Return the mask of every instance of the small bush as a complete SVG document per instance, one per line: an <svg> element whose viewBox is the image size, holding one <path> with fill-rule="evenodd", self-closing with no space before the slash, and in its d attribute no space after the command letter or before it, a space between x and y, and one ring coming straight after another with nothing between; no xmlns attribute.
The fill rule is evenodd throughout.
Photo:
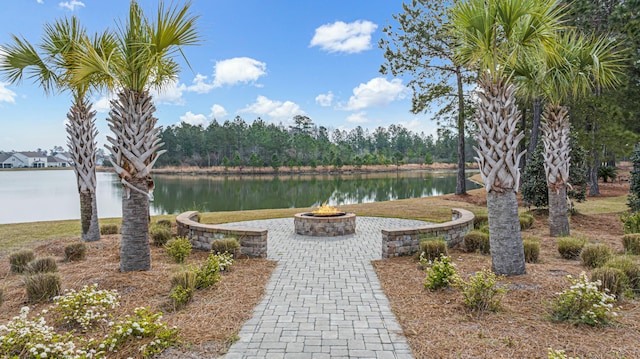
<svg viewBox="0 0 640 359"><path fill-rule="evenodd" d="M530 228L533 225L534 221L534 216L528 213L520 213L519 216L520 226L521 230L525 230Z"/></svg>
<svg viewBox="0 0 640 359"><path fill-rule="evenodd" d="M34 260L35 256L33 251L29 250L22 250L11 254L9 257L11 272L14 273L23 273L28 263Z"/></svg>
<svg viewBox="0 0 640 359"><path fill-rule="evenodd" d="M437 259L436 259L431 266L426 268L426 276L424 284L425 288L431 290L436 290L452 286L459 278L458 274L455 268L455 264L451 262L450 257L442 255Z"/></svg>
<svg viewBox="0 0 640 359"><path fill-rule="evenodd" d="M528 263L537 263L539 259L540 248L540 244L538 240L530 239L523 240L525 261Z"/></svg>
<svg viewBox="0 0 640 359"><path fill-rule="evenodd" d="M210 254L206 261L198 270L196 274L196 289L202 289L210 287L217 283L221 280L220 272L228 268L234 261L230 254L224 253L226 254Z"/></svg>
<svg viewBox="0 0 640 359"><path fill-rule="evenodd" d="M86 257L86 250L87 250L85 242L78 242L74 243L68 245L64 247L65 257L65 261L67 262L84 260Z"/></svg>
<svg viewBox="0 0 640 359"><path fill-rule="evenodd" d="M624 249L627 253L635 255L640 255L640 233L632 233L624 235L622 240Z"/></svg>
<svg viewBox="0 0 640 359"><path fill-rule="evenodd" d="M50 273L55 272L58 270L56 262L53 257L47 257L43 258L38 258L34 260L27 264L24 271L28 274L46 273Z"/></svg>
<svg viewBox="0 0 640 359"><path fill-rule="evenodd" d="M433 239L427 239L420 241L420 256L425 258L428 261L432 261L438 258L442 255L447 255L447 244L445 240L440 238L435 238Z"/></svg>
<svg viewBox="0 0 640 359"><path fill-rule="evenodd" d="M173 310L177 310L181 309L187 305L193 298L194 292L195 292L194 288L186 288L180 285L179 285L172 288L169 295L170 300L173 307Z"/></svg>
<svg viewBox="0 0 640 359"><path fill-rule="evenodd" d="M627 277L629 281L629 285L632 290L636 293L640 293L640 264L636 263L633 259L627 256L614 256L607 261L604 265L605 267L616 268L622 271Z"/></svg>
<svg viewBox="0 0 640 359"><path fill-rule="evenodd" d="M172 287L182 286L184 288L196 288L197 278L197 271L191 270L186 270L180 272L173 276L172 281Z"/></svg>
<svg viewBox="0 0 640 359"><path fill-rule="evenodd" d="M118 226L117 224L105 224L100 226L100 234L103 235L109 235L118 234L119 231Z"/></svg>
<svg viewBox="0 0 640 359"><path fill-rule="evenodd" d="M172 234L170 228L166 226L158 224L153 224L150 229L150 234L152 241L154 245L160 247L165 245L171 238Z"/></svg>
<svg viewBox="0 0 640 359"><path fill-rule="evenodd" d="M487 214L475 214L474 217L474 228L476 229L480 229L483 225L487 225L488 223L488 218Z"/></svg>
<svg viewBox="0 0 640 359"><path fill-rule="evenodd" d="M51 310L58 315L58 321L68 325L79 325L83 331L86 331L99 321L105 321L109 316L108 311L116 308L120 304L119 299L119 293L115 290L97 290L97 284L90 286L84 286L80 291L70 290L63 295L54 298L54 305Z"/></svg>
<svg viewBox="0 0 640 359"><path fill-rule="evenodd" d="M600 282L590 282L583 271L578 279L573 279L572 275L567 277L572 284L569 289L562 291L550 304L551 317L555 320L560 321L567 321L595 326L607 324L610 320L611 315L615 315L615 312L611 312L615 298L599 289Z"/></svg>
<svg viewBox="0 0 640 359"><path fill-rule="evenodd" d="M478 229L479 231L487 234L488 235L490 234L489 225L487 224L489 223L481 225Z"/></svg>
<svg viewBox="0 0 640 359"><path fill-rule="evenodd" d="M186 257L191 253L192 247L190 242L188 238L184 237L177 237L168 241L164 247L171 258L177 263L183 263Z"/></svg>
<svg viewBox="0 0 640 359"><path fill-rule="evenodd" d="M240 248L240 243L237 239L233 238L221 238L223 239L218 239L211 242L211 252L215 254L222 253L228 253L235 256Z"/></svg>
<svg viewBox="0 0 640 359"><path fill-rule="evenodd" d="M557 243L558 245L558 251L562 258L567 259L575 259L579 258L583 248L586 242L584 239L581 239L570 237L559 238Z"/></svg>
<svg viewBox="0 0 640 359"><path fill-rule="evenodd" d="M456 283L461 289L465 306L470 309L477 312L489 311L497 311L500 307L500 302L506 292L505 288L498 286L498 277L490 270L485 269L476 273L470 277L468 281L461 280Z"/></svg>
<svg viewBox="0 0 640 359"><path fill-rule="evenodd" d="M598 168L597 172L598 178L602 178L603 182L607 183L609 179L614 180L617 178L617 171L616 167L612 166L602 166Z"/></svg>
<svg viewBox="0 0 640 359"><path fill-rule="evenodd" d="M628 212L624 212L620 217L620 218L623 223L624 234L635 233L640 233L640 212L636 212L632 213Z"/></svg>
<svg viewBox="0 0 640 359"><path fill-rule="evenodd" d="M171 228L172 224L170 220L166 219L161 219L156 222L157 225L163 226L169 228Z"/></svg>
<svg viewBox="0 0 640 359"><path fill-rule="evenodd" d="M40 273L32 275L26 276L24 280L25 284L28 301L30 303L37 303L49 301L60 294L61 282L59 275L56 273Z"/></svg>
<svg viewBox="0 0 640 359"><path fill-rule="evenodd" d="M599 288L601 291L605 291L619 299L629 287L629 280L625 273L621 270L616 268L608 267L603 267L592 269L591 276L591 281L599 283Z"/></svg>
<svg viewBox="0 0 640 359"><path fill-rule="evenodd" d="M583 265L589 268L594 268L601 267L612 255L612 250L608 245L600 243L601 244L589 244L584 247L580 255Z"/></svg>
<svg viewBox="0 0 640 359"><path fill-rule="evenodd" d="M481 254L486 255L490 255L490 236L488 235L484 237L480 237L481 240L479 246L479 250Z"/></svg>
<svg viewBox="0 0 640 359"><path fill-rule="evenodd" d="M466 252L474 252L480 248L481 243L488 241L489 235L485 233L478 230L474 230L466 234L463 238L464 247Z"/></svg>
<svg viewBox="0 0 640 359"><path fill-rule="evenodd" d="M581 359L577 357L576 358L572 357L567 357L564 350L554 350L550 348L548 350L548 354L547 359Z"/></svg>

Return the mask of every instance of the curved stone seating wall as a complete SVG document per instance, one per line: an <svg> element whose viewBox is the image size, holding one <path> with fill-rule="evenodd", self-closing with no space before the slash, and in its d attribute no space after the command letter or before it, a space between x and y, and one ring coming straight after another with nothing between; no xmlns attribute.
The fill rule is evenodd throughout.
<svg viewBox="0 0 640 359"><path fill-rule="evenodd" d="M178 235L189 238L194 248L211 251L211 243L218 239L233 237L239 240L241 254L251 257L267 258L267 230L243 229L228 229L212 224L203 224L198 222L198 217L199 213L196 211L189 211L178 215L176 218Z"/></svg>
<svg viewBox="0 0 640 359"><path fill-rule="evenodd" d="M452 221L443 223L428 225L424 227L411 229L389 230L382 230L382 257L387 258L415 254L419 249L419 240L428 237L443 237L447 243L448 247L452 248L462 244L464 235L473 229L474 225L474 214L468 210L454 208L452 211Z"/></svg>

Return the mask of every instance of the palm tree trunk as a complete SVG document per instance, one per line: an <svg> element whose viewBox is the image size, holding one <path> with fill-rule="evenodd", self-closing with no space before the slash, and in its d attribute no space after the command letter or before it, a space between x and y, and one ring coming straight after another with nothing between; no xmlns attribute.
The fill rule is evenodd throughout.
<svg viewBox="0 0 640 359"><path fill-rule="evenodd" d="M520 231L516 193L519 187L520 174L518 165L523 154L518 152L518 145L525 135L518 132L517 127L521 115L517 108L515 96L516 87L503 78L495 80L486 72L479 81L480 90L478 93L479 101L475 120L478 127L477 137L478 147L474 148L478 155L477 160L486 189L492 262L493 271L500 275L520 275L526 273L524 255L524 250Z"/></svg>
<svg viewBox="0 0 640 359"><path fill-rule="evenodd" d="M130 182L133 187L145 192L140 192L133 190L127 191L123 191L122 208L123 217L121 230L120 267L121 272L135 271L140 270L149 270L151 267L151 262L149 242L149 198L145 193L147 190L147 184L145 180L135 179ZM130 192L128 196L126 192Z"/></svg>
<svg viewBox="0 0 640 359"><path fill-rule="evenodd" d="M86 242L98 241L100 238L99 223L97 211L96 192L96 141L97 131L95 127L95 116L96 112L91 110L91 106L83 97L74 99L74 103L67 115L68 121L66 128L68 136L68 145L73 162L73 166L76 177L80 199L81 239Z"/></svg>
<svg viewBox="0 0 640 359"><path fill-rule="evenodd" d="M149 226L149 200L152 196L153 184L150 174L151 169L164 150L157 151L163 145L158 138L161 128L155 127L157 120L153 115L156 109L148 92L138 92L128 89L123 89L118 95L117 99L112 101L108 121L116 137L106 137L111 145L106 146L111 153L111 159L115 169L119 176L123 185L121 259L120 269L124 272L139 270L150 270L151 263L148 234Z"/></svg>
<svg viewBox="0 0 640 359"><path fill-rule="evenodd" d="M551 237L565 236L569 235L569 228L566 198L566 187L569 180L570 161L569 132L570 133L568 111L565 107L554 104L547 106L543 116L546 121L540 125L545 135L543 138L544 148L544 164L549 196L549 215L550 233Z"/></svg>
<svg viewBox="0 0 640 359"><path fill-rule="evenodd" d="M456 72L458 96L458 119L457 123L458 131L458 166L456 186L456 195L466 194L465 155L464 126L465 115L464 114L464 100L462 76L462 71L460 66L456 67Z"/></svg>
<svg viewBox="0 0 640 359"><path fill-rule="evenodd" d="M540 124L541 124L542 106L542 98L538 97L534 99L533 110L533 119L528 148L525 163L528 163L536 148L538 143Z"/></svg>

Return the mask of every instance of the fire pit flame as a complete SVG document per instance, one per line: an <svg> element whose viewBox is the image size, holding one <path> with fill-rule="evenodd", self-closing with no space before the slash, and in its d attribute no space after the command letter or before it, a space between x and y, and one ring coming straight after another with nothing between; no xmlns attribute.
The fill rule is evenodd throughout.
<svg viewBox="0 0 640 359"><path fill-rule="evenodd" d="M325 200L321 205L321 206L316 208L315 210L311 212L313 215L326 216L338 215L344 212L339 211L336 207L335 207L327 205Z"/></svg>

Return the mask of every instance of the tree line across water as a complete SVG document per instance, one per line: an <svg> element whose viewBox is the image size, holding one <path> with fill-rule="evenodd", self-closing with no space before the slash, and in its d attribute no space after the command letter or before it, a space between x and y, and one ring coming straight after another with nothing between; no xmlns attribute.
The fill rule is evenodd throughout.
<svg viewBox="0 0 640 359"><path fill-rule="evenodd" d="M438 137L413 132L401 125L394 124L387 127L378 127L373 131L358 126L351 130L331 129L314 124L312 119L306 116L294 116L292 125L268 123L259 118L249 124L239 116L232 121L226 121L221 124L214 120L206 127L184 123L165 127L160 135L167 153L158 158L157 166L177 165L243 167L317 166L368 165L382 165L407 163L430 164L435 162L452 163L457 161L457 137L449 130L440 130ZM472 158L473 139L468 139L466 148L467 158Z"/></svg>

